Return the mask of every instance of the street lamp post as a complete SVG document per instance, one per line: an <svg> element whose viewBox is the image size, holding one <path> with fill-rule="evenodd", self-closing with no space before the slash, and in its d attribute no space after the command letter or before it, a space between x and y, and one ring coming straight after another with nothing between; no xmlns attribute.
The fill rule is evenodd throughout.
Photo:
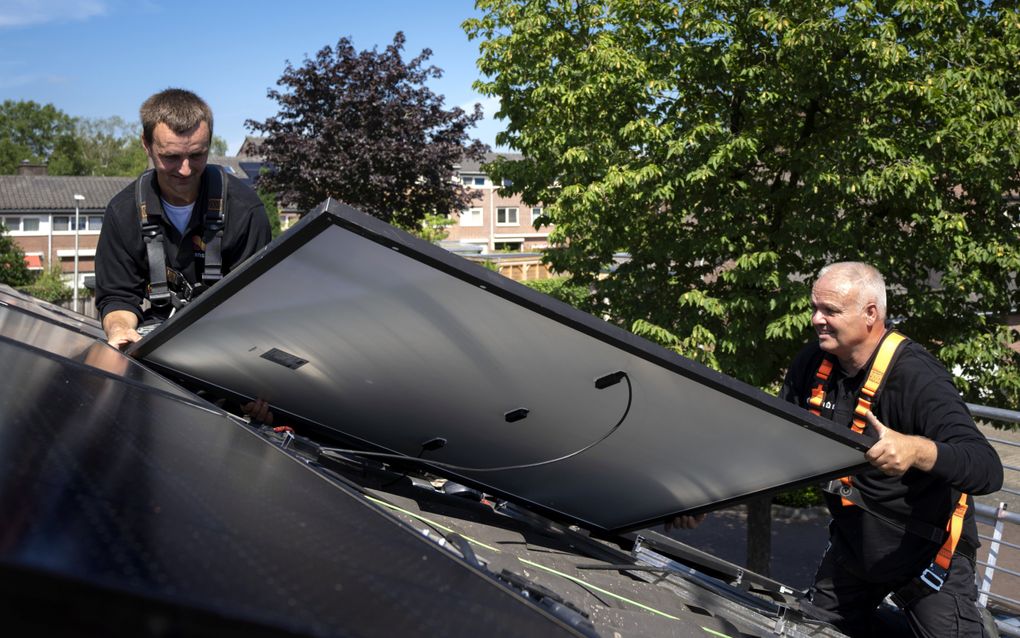
<svg viewBox="0 0 1020 638"><path fill-rule="evenodd" d="M79 209L80 203L86 198L79 194L74 194L75 206L75 238L74 261L73 299L73 303L75 312L80 312L78 299L79 295L78 289L79 287Z"/></svg>

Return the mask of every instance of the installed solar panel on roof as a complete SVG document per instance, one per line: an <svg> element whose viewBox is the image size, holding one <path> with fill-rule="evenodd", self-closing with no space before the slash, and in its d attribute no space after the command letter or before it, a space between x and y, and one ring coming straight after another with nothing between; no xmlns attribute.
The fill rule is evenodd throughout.
<svg viewBox="0 0 1020 638"><path fill-rule="evenodd" d="M299 423L403 454L462 467L444 472L548 512L606 531L631 528L679 513L700 510L765 491L836 475L862 465L864 440L787 404L452 255L345 206L328 203L136 346L136 354L157 367L242 396L263 398ZM595 382L620 372L618 383L600 389ZM519 464L533 467L485 471ZM543 463L584 450L559 462Z"/></svg>
<svg viewBox="0 0 1020 638"><path fill-rule="evenodd" d="M477 636L480 627L493 636L565 636L578 634L493 580L374 508L360 497L333 484L213 408L202 407L0 336L0 361L20 373L15 382L0 383L0 493L4 543L0 543L0 597L4 602L6 635L225 636Z"/></svg>

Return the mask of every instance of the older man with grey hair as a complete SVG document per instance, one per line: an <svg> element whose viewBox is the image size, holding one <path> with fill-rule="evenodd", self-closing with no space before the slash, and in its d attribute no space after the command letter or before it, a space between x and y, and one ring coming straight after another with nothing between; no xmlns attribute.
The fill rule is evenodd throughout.
<svg viewBox="0 0 1020 638"><path fill-rule="evenodd" d="M866 456L873 469L833 482L825 499L832 515L830 543L819 567L810 596L820 615L851 636L889 635L877 623L876 608L890 593L905 612L911 629L916 636L983 636L982 620L975 601L974 562L978 539L970 495L991 493L1002 486L1002 467L998 455L976 427L947 370L923 347L886 327L886 290L882 275L868 264L843 261L822 268L811 291L812 323L818 339L801 350L791 365L779 396L874 440Z"/></svg>

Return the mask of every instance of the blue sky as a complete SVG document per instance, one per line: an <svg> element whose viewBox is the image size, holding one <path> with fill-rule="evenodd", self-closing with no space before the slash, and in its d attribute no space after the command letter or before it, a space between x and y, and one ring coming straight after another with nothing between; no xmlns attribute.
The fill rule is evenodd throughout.
<svg viewBox="0 0 1020 638"><path fill-rule="evenodd" d="M387 46L398 30L406 34L405 60L415 57L424 47L434 51L429 62L443 69L445 76L428 84L434 92L445 96L447 106L471 107L476 101L483 105L487 120L474 130L474 136L495 147L494 138L501 125L490 117L499 106L470 88L477 77L478 42L469 42L459 24L476 13L473 0L394 0L313 2L305 0L196 1L136 0L0 0L0 100L30 100L52 104L72 116L100 118L116 115L135 122L139 105L152 93L170 86L189 88L203 97L214 110L216 134L227 139L230 154L237 150L248 131L243 127L246 119L262 120L276 113L276 104L266 97L267 88L274 87L288 60L296 66L325 46L334 46L340 37L350 37L358 50Z"/></svg>

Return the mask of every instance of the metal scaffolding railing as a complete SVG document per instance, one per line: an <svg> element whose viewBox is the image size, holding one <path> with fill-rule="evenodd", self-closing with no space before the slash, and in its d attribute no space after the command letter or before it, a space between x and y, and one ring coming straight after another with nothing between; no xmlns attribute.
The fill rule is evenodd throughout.
<svg viewBox="0 0 1020 638"><path fill-rule="evenodd" d="M1020 514L1008 511L1006 502L1000 500L998 506L975 502L975 512L978 521L992 528L991 535L979 534L980 539L988 544L987 560L976 562L984 569L979 574L978 603L987 607L991 601L1005 604L1014 609L1020 609L1020 600L993 592L993 582L996 575L1020 579L1020 572L999 565L1003 552L1020 550L1020 545L1004 540L1005 525L1020 525ZM975 418L979 420L991 420L1020 425L1020 412L972 404L967 405ZM998 627L1003 635L1020 636L1020 627L1009 625L997 620ZM1020 448L1020 443L996 437L989 436L987 440L998 445ZM1020 497L1020 490L1004 486L999 492L989 496L994 499L997 494L1007 494ZM1004 472L1020 472L1020 467L1003 464Z"/></svg>

